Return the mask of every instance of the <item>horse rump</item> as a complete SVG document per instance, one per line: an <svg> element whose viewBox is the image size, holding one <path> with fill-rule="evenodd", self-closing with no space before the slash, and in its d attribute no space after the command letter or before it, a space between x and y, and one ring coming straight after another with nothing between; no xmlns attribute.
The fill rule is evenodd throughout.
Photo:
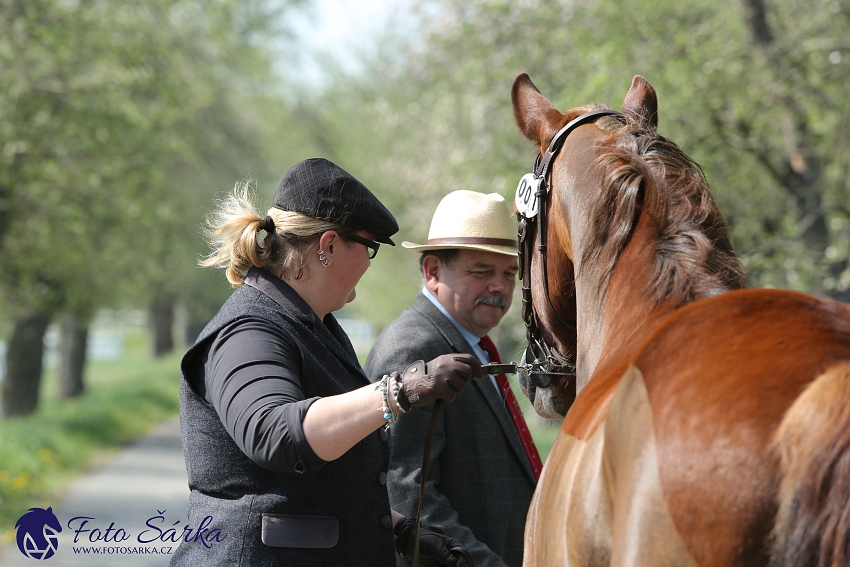
<svg viewBox="0 0 850 567"><path fill-rule="evenodd" d="M779 496L779 508L774 531L770 567L845 567L850 565L850 361L845 361L831 367L807 386L786 413L774 437L772 447L780 456L782 477Z"/></svg>

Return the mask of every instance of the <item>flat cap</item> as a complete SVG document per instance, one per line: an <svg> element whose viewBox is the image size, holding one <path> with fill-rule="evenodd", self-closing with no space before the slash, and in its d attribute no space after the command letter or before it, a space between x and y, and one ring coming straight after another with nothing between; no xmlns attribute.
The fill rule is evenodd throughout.
<svg viewBox="0 0 850 567"><path fill-rule="evenodd" d="M296 212L357 230L365 230L375 235L375 240L395 246L390 237L399 230L396 219L367 187L340 167L325 158L311 158L296 164L287 172L276 191L273 202L274 207L283 210Z"/></svg>

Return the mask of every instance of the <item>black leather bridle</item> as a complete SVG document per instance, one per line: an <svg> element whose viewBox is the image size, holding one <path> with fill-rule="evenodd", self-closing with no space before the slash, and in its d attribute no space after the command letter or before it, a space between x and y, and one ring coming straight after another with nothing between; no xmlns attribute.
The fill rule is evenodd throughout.
<svg viewBox="0 0 850 567"><path fill-rule="evenodd" d="M612 110L596 110L584 114L571 121L555 134L545 153L537 155L532 172L532 184L537 184L534 194L539 212L528 215L518 208L520 219L518 231L519 278L523 281L522 290L522 315L526 328L526 335L528 344L524 357L523 365L529 381L536 387L547 388L555 375L575 375L575 361L560 353L553 347L547 344L540 331L537 317L534 312L532 301L530 280L531 260L534 250L535 239L540 253L544 292L549 309L562 326L577 332L576 320L566 320L554 307L549 293L546 248L546 199L548 192L547 176L549 172L549 166L563 145L568 135L580 126L592 122L604 115L622 115ZM534 191L534 187L528 187L528 191ZM518 195L523 186L521 181Z"/></svg>

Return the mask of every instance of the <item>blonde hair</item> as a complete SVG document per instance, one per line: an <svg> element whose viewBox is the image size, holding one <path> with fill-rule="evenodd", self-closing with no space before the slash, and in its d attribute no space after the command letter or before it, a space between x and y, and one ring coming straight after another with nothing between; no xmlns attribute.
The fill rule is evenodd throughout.
<svg viewBox="0 0 850 567"><path fill-rule="evenodd" d="M261 239L260 232L264 231L265 217L261 217L254 205L255 196L252 179L237 183L232 193L217 202L217 208L206 217L206 233L211 249L211 253L199 261L199 266L224 268L228 280L233 287L240 287L250 266L265 269L284 279L302 277L307 263L307 253L323 233L329 230L337 231L344 237L352 231L343 226L295 212L271 208L267 214L274 222L275 230Z"/></svg>

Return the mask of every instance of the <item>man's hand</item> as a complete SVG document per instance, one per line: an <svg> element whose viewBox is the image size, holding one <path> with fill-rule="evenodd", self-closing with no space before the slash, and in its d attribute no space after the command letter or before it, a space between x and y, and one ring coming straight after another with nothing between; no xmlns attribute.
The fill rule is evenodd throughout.
<svg viewBox="0 0 850 567"><path fill-rule="evenodd" d="M480 379L483 375L479 361L472 355L455 353L439 356L426 364L422 361L417 361L405 368L400 377L401 385L398 397L398 403L403 411L409 411L410 408L429 404L438 399L452 401L463 389L470 379Z"/></svg>

